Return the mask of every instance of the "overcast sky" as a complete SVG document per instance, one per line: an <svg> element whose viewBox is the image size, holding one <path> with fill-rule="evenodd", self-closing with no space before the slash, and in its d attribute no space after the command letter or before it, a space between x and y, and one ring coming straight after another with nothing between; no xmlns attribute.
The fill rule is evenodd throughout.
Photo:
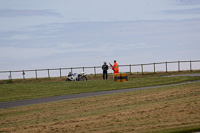
<svg viewBox="0 0 200 133"><path fill-rule="evenodd" d="M102 65L104 61L113 63L114 58L120 64L134 64L184 60L195 60L200 59L200 4L200 0L0 0L0 71L48 68L95 66Z"/></svg>

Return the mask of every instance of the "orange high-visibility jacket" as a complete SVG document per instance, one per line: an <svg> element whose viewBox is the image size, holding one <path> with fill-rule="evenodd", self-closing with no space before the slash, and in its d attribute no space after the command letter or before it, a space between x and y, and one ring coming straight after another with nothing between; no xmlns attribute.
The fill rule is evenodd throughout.
<svg viewBox="0 0 200 133"><path fill-rule="evenodd" d="M116 64L115 62L113 66L114 69L114 73L119 73L119 70L117 62Z"/></svg>

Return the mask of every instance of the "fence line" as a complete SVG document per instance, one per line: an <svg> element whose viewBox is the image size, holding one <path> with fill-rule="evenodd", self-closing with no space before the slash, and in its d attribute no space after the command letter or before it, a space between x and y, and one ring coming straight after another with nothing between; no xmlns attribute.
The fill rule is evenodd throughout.
<svg viewBox="0 0 200 133"><path fill-rule="evenodd" d="M97 71L97 69L100 69L101 71L101 66L95 66L93 67L79 67L63 68L45 69L26 70L8 71L0 71L0 75L5 73L9 74L8 77L9 81L10 80L14 79L12 75L14 74L12 73L22 73L22 78L25 79L25 77L26 73L31 72L35 72L35 78L38 79L38 72L45 71L47 71L47 77L49 78L51 77L50 72L53 71L59 71L59 75L56 76L58 77L62 77L63 75L62 71L67 70L73 72L75 70L80 70L85 71L85 69L90 69L94 72L90 74L94 74L96 77ZM130 74L134 73L134 71L133 67L141 67L141 72L143 75L145 71L144 67L147 66L153 66L153 70L152 72L156 73L158 71L156 66L159 65L165 65L165 72L168 72L169 70L169 64L177 64L177 71L181 71L181 63L189 63L189 70L191 71L193 70L192 66L193 67L192 63L199 62L200 62L200 60L192 60L188 61L180 61L162 62L155 63L139 64L135 64L123 65L119 65L119 67L120 69L124 67L129 67L129 69L126 68L125 72L130 73ZM200 65L198 65L198 69L200 69Z"/></svg>

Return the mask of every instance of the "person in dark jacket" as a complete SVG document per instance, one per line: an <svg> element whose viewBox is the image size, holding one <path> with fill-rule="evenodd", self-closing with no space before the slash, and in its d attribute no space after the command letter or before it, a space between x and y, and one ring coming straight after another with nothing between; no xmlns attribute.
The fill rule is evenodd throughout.
<svg viewBox="0 0 200 133"><path fill-rule="evenodd" d="M108 66L105 61L103 66L102 64L103 76L104 81L106 79L107 81L107 74Z"/></svg>

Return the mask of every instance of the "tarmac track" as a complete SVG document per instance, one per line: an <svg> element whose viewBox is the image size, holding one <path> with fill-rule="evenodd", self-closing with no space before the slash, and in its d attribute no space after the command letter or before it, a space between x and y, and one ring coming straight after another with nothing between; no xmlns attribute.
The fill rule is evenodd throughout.
<svg viewBox="0 0 200 133"><path fill-rule="evenodd" d="M147 89L162 87L166 86L170 86L184 84L191 83L200 82L200 80L196 80L198 81L191 81L180 83L166 85L162 85L146 87L133 88L127 89L114 90L106 91L94 92L84 93L74 94L66 95L56 96L40 98L32 99L21 100L5 102L0 102L0 109L4 109L7 108L23 106L28 105L44 103L49 102L65 100L81 98L97 96L102 95L118 93L125 92L140 90Z"/></svg>
<svg viewBox="0 0 200 133"><path fill-rule="evenodd" d="M197 77L199 77L200 75L200 73L196 73L192 74L187 74L177 75L165 76L162 77L175 77L180 76L178 77L184 76Z"/></svg>

